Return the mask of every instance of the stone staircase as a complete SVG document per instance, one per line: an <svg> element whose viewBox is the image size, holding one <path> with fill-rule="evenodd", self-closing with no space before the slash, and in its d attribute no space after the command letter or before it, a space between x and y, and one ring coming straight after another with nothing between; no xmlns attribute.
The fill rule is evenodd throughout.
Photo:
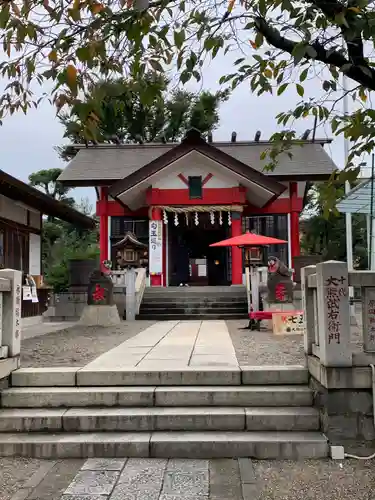
<svg viewBox="0 0 375 500"><path fill-rule="evenodd" d="M191 287L169 287L165 288L155 287L146 288L137 318L147 320L172 320L195 319L199 320L208 319L247 319L247 300L245 287L239 286L214 287L204 286L193 286Z"/></svg>
<svg viewBox="0 0 375 500"><path fill-rule="evenodd" d="M319 412L312 407L313 395L307 384L309 375L304 367L268 367L187 369L159 371L146 371L137 369L92 371L76 368L27 368L18 370L12 374L12 387L1 392L0 427L0 456L18 456L44 458L132 457L188 458L249 457L260 459L293 459L326 457L328 452L327 440L319 431Z"/></svg>

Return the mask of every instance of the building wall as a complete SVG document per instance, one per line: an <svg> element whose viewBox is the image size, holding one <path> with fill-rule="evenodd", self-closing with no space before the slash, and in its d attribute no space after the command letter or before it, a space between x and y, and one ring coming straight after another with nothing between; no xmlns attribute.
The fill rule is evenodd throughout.
<svg viewBox="0 0 375 500"><path fill-rule="evenodd" d="M152 178L152 187L159 189L179 189L186 188L186 183L179 176L181 173L187 180L189 176L201 176L203 181L210 174L212 175L205 184L204 188L222 188L235 187L239 185L239 180L234 177L231 173L202 155L192 152L181 159L168 169L168 175L162 172Z"/></svg>
<svg viewBox="0 0 375 500"><path fill-rule="evenodd" d="M29 235L29 274L34 275L41 275L41 237L39 234L31 233Z"/></svg>
<svg viewBox="0 0 375 500"><path fill-rule="evenodd" d="M0 217L4 218L17 223L27 226L28 220L27 209L24 207L18 204L14 201L0 194Z"/></svg>

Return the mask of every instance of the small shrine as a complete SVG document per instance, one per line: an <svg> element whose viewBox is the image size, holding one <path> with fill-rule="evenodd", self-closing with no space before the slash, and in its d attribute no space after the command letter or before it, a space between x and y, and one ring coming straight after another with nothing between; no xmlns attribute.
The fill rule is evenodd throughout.
<svg viewBox="0 0 375 500"><path fill-rule="evenodd" d="M148 246L138 240L134 233L130 232L127 232L122 240L113 245L113 247L116 253L116 269L119 270L129 267L146 267L148 264Z"/></svg>

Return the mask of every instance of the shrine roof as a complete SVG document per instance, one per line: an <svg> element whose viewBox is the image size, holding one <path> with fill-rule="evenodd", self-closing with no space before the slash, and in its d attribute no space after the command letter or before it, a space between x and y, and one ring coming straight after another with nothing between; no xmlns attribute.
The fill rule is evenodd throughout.
<svg viewBox="0 0 375 500"><path fill-rule="evenodd" d="M132 232L127 232L122 240L118 242L113 245L113 248L120 248L126 246L127 243L129 243L135 246L135 247L144 248L148 248L148 245L145 244L139 241L135 235L136 234L130 233Z"/></svg>
<svg viewBox="0 0 375 500"><path fill-rule="evenodd" d="M66 185L73 186L90 186L109 185L134 173L166 153L181 145L181 143L162 144L151 143L147 144L126 144L72 145L77 150L77 154L66 167L58 179ZM209 146L241 162L246 166L275 180L285 181L292 180L326 180L337 167L323 147L332 141L324 139L315 139L315 141L299 141L290 147L291 159L286 152L278 157L278 165L274 171L264 171L267 160L261 160L261 154L272 145L267 141L240 142L217 142L209 143Z"/></svg>
<svg viewBox="0 0 375 500"><path fill-rule="evenodd" d="M89 229L94 228L96 223L93 219L64 203L55 199L39 190L27 184L0 169L0 194L15 201L19 201L26 205L39 211L43 214L49 215L60 219L82 228Z"/></svg>

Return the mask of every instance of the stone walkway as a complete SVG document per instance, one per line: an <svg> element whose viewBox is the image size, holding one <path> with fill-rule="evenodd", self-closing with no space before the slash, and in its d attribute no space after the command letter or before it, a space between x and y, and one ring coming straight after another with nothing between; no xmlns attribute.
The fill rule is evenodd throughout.
<svg viewBox="0 0 375 500"><path fill-rule="evenodd" d="M341 462L329 460L302 460L298 462L286 461L254 461L247 459L186 460L140 459L133 459L48 460L32 460L25 463L17 459L0 459L0 500L298 500L302 497L307 500L372 500L373 496L375 465L374 461L364 461L348 460ZM14 464L16 477L12 483L10 470L12 460ZM26 474L24 480L20 479L22 474Z"/></svg>
<svg viewBox="0 0 375 500"><path fill-rule="evenodd" d="M197 368L204 366L237 367L238 363L233 345L225 321L167 321L156 323L135 336L97 358L92 362L85 366L85 370L89 371L100 370L112 370L132 367L142 370L163 370L188 367Z"/></svg>

